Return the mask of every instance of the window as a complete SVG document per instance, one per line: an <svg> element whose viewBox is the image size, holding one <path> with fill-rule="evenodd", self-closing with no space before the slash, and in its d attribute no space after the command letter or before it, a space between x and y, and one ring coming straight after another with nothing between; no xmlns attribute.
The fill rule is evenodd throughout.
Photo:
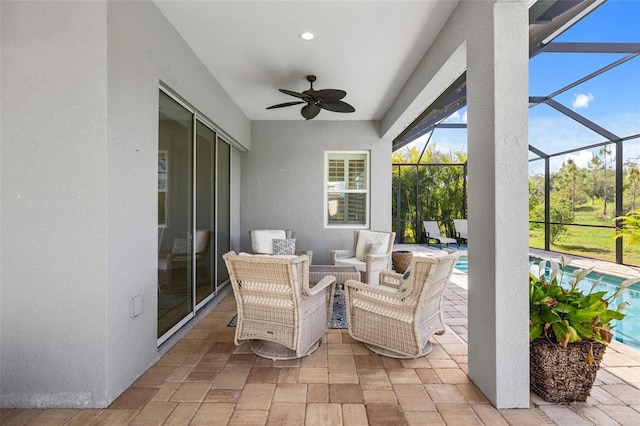
<svg viewBox="0 0 640 426"><path fill-rule="evenodd" d="M369 151L341 151L339 152L326 152L325 159L325 176L326 180L325 205L326 226L331 227L368 228L369 222Z"/></svg>

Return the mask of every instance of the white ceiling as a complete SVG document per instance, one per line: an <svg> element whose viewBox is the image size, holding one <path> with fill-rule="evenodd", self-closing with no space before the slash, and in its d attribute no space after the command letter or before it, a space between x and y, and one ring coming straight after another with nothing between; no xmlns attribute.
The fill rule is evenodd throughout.
<svg viewBox="0 0 640 426"><path fill-rule="evenodd" d="M250 120L301 120L300 105L266 111L267 106L298 100L279 92L279 88L300 92L309 88L306 75L317 75L315 89L344 89L348 94L343 100L355 107L356 112L347 114L323 110L314 120L380 120L427 50L457 4L458 0L311 1L282 1L154 0L158 7ZM303 41L297 36L306 30L315 34L314 41Z"/></svg>

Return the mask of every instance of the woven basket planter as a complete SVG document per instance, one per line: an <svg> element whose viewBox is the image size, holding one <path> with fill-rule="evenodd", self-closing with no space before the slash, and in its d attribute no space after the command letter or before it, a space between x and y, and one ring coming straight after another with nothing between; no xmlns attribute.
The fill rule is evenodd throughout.
<svg viewBox="0 0 640 426"><path fill-rule="evenodd" d="M398 251L392 252L392 262L395 272L403 274L409 266L413 257L413 253L411 251L407 251L401 250L403 251Z"/></svg>
<svg viewBox="0 0 640 426"><path fill-rule="evenodd" d="M544 339L535 339L530 345L530 389L548 402L562 402L585 401L589 394L595 380L597 371L606 348L605 344L593 341L583 341L571 343L565 348Z"/></svg>

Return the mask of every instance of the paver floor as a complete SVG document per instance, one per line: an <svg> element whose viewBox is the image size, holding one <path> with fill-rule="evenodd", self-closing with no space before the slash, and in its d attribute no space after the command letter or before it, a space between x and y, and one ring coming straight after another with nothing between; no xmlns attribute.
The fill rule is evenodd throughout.
<svg viewBox="0 0 640 426"><path fill-rule="evenodd" d="M365 346L351 338L346 330L328 330L318 350L308 357L292 361L273 361L254 356L246 344L236 347L233 342L234 328L227 326L236 310L233 294L228 295L179 342L106 409L0 409L0 425L328 425L540 425L547 424L570 425L640 425L640 352L614 341L607 350L591 395L586 402L566 405L548 403L532 393L530 409L496 410L467 376L467 274L455 272L446 291L443 308L448 330L443 336L434 336L434 351L424 358L403 361L379 356L368 351Z"/></svg>

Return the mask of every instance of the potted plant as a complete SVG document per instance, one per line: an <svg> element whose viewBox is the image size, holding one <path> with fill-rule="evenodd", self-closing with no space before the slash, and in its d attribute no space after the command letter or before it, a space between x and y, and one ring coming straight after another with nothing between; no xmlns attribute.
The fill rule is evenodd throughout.
<svg viewBox="0 0 640 426"><path fill-rule="evenodd" d="M615 310L609 309L609 304L619 296L632 284L640 280L632 279L624 281L613 295L606 297L606 291L593 291L600 280L595 281L588 293L579 288L579 284L594 268L574 270L575 278L563 284L566 264L563 256L560 263L550 262L549 276L547 278L547 260L540 261L539 274L530 273L529 285L530 293L530 371L531 389L545 400L552 402L561 402L584 401L589 394L607 344L612 340L612 320L622 320L625 316L622 311L628 302L621 302Z"/></svg>

